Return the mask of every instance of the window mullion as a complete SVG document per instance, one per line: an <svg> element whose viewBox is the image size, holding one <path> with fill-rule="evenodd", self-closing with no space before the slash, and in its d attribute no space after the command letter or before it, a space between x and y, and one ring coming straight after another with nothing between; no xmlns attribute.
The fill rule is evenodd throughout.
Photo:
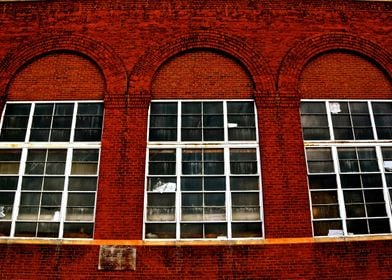
<svg viewBox="0 0 392 280"><path fill-rule="evenodd" d="M368 106L369 114L372 128L373 134L373 139L378 140L378 136L376 126L374 117L373 113L372 102L370 101L367 102Z"/></svg>
<svg viewBox="0 0 392 280"><path fill-rule="evenodd" d="M333 128L332 115L331 117L330 103L329 101L325 101L326 110L327 118L329 129L330 136L330 140L335 140L335 137Z"/></svg>
<svg viewBox="0 0 392 280"><path fill-rule="evenodd" d="M20 203L21 195L21 191L23 176L25 168L25 165L27 157L27 148L23 148L20 150L22 150L19 169L18 178L17 191L16 189L15 195L13 209L12 220L11 227L10 236L13 237L15 232L16 221L18 216Z"/></svg>
<svg viewBox="0 0 392 280"><path fill-rule="evenodd" d="M177 109L177 140L177 144L180 144L182 140L182 133L181 135L182 129L182 103L181 101L176 104L178 104Z"/></svg>
<svg viewBox="0 0 392 280"><path fill-rule="evenodd" d="M181 225L181 217L182 209L181 207L182 203L181 194L181 190L182 162L182 153L181 148L177 147L176 150L176 183L177 185L175 197L175 212L176 232L176 239L180 239L181 233L180 229Z"/></svg>
<svg viewBox="0 0 392 280"><path fill-rule="evenodd" d="M387 215L389 219L390 228L392 231L392 203L391 199L387 185L385 173L384 162L381 149L381 146L376 146L376 151L378 162L379 169L381 172L381 176L383 189L383 193L386 210Z"/></svg>
<svg viewBox="0 0 392 280"><path fill-rule="evenodd" d="M76 126L77 112L79 103L77 102L74 103L72 122L71 123L70 141L70 143L74 143L75 128Z"/></svg>
<svg viewBox="0 0 392 280"><path fill-rule="evenodd" d="M334 170L336 178L337 186L338 199L339 207L340 217L342 224L344 235L347 235L347 229L346 220L347 218L345 206L344 197L343 191L341 186L340 173L339 160L336 146L331 146L333 161L334 166Z"/></svg>
<svg viewBox="0 0 392 280"><path fill-rule="evenodd" d="M226 197L226 206L225 204L226 210L226 222L228 227L227 230L227 234L228 234L227 238L230 239L232 238L232 204L230 186L230 148L228 147L224 147L224 168L226 187L225 193Z"/></svg>
<svg viewBox="0 0 392 280"><path fill-rule="evenodd" d="M34 103L31 103L30 113L28 122L26 132L25 139L24 143L28 143L30 138L31 130L33 119L35 109L35 105L36 103L32 102Z"/></svg>

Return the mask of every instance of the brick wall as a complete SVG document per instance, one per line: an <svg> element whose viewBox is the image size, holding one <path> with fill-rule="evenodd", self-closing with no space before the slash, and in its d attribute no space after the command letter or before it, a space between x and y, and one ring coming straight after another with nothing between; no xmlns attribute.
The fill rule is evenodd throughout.
<svg viewBox="0 0 392 280"><path fill-rule="evenodd" d="M391 95L391 3L364 1L269 1L265 0L215 1L144 1L55 0L28 2L0 2L0 92L2 105L5 100L104 99L105 113L94 241L61 242L0 239L0 279L131 279L180 279L191 278L216 279L391 279L391 236L365 239L359 241L338 239L315 242L312 235L306 172L298 107L300 98L372 98L389 99ZM241 245L228 243L179 245L175 243L155 245L142 242L146 137L149 100L159 98L222 98L254 98L257 104L262 174L265 241L253 241ZM135 246L137 253L135 271L98 271L99 246L108 244Z"/></svg>

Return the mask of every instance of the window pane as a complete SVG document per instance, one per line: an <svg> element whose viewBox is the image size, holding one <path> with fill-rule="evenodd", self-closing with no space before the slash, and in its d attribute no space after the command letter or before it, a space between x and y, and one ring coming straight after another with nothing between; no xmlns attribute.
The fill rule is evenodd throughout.
<svg viewBox="0 0 392 280"><path fill-rule="evenodd" d="M232 226L232 234L233 238L238 238L245 237L243 238L250 237L262 237L262 224L260 223L233 223Z"/></svg>
<svg viewBox="0 0 392 280"><path fill-rule="evenodd" d="M308 166L308 169L309 173L326 173L333 172L334 168L332 158L331 149L329 148L307 148L306 150L306 154Z"/></svg>
<svg viewBox="0 0 392 280"><path fill-rule="evenodd" d="M257 172L256 150L254 149L230 149L230 169L232 174L256 174Z"/></svg>
<svg viewBox="0 0 392 280"><path fill-rule="evenodd" d="M155 224L147 223L146 226L145 230L146 234L145 235L147 239L155 239L159 238L160 239L172 239L176 237L176 226L175 224L163 223L159 223Z"/></svg>
<svg viewBox="0 0 392 280"><path fill-rule="evenodd" d="M92 223L65 223L64 226L64 235L63 233L64 238L92 238L93 236L93 231L94 227Z"/></svg>
<svg viewBox="0 0 392 280"><path fill-rule="evenodd" d="M317 236L328 236L329 232L333 230L342 230L342 222L339 220L331 220L329 221L314 221L313 223L314 235Z"/></svg>
<svg viewBox="0 0 392 280"><path fill-rule="evenodd" d="M5 113L3 118L3 122L0 137L0 141L17 142L24 141L25 139L26 132L31 105L29 104L7 104L5 109Z"/></svg>
<svg viewBox="0 0 392 280"><path fill-rule="evenodd" d="M173 141L177 140L177 103L173 102L152 102L150 110L149 141Z"/></svg>

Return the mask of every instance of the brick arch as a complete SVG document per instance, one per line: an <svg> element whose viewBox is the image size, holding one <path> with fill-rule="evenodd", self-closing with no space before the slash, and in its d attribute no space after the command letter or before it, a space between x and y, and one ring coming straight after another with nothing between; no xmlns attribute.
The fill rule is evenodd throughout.
<svg viewBox="0 0 392 280"><path fill-rule="evenodd" d="M112 49L106 45L84 36L76 35L59 34L53 36L43 37L24 44L20 46L6 56L0 63L0 92L4 94L10 81L19 69L35 58L55 51L71 51L75 53L79 53L91 59L99 67L103 74L106 86L105 99L113 96L125 95L127 90L127 76L125 68L122 62Z"/></svg>
<svg viewBox="0 0 392 280"><path fill-rule="evenodd" d="M178 37L168 41L159 47L148 51L139 61L135 66L132 72L129 80L130 84L131 98L132 94L138 96L143 96L147 98L151 98L151 85L158 68L166 61L170 58L182 52L194 49L210 49L223 52L239 61L246 69L249 73L255 85L254 96L265 96L269 95L275 91L274 81L273 77L265 60L251 48L239 38L219 33L196 31L189 34Z"/></svg>
<svg viewBox="0 0 392 280"><path fill-rule="evenodd" d="M289 95L294 95L298 97L298 84L301 73L305 66L310 60L318 55L329 51L338 50L351 51L365 56L369 58L378 65L386 72L390 78L392 75L392 58L391 54L380 46L366 39L356 36L344 33L332 33L306 39L291 49L282 62L279 70L278 81L278 90L282 96Z"/></svg>

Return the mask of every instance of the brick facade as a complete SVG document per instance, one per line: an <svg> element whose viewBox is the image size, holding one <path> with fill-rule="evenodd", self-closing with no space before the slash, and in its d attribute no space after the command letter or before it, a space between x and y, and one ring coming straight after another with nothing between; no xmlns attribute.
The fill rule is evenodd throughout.
<svg viewBox="0 0 392 280"><path fill-rule="evenodd" d="M274 1L230 0L184 1L171 0L157 1L135 0L130 1L55 0L51 1L0 1L0 82L1 110L5 101L28 100L104 100L105 110L94 240L35 240L0 238L0 279L225 279L391 279L392 239L391 235L345 238L313 238L304 151L299 112L300 98L352 98L389 99L392 95L392 25L390 1ZM257 108L261 162L265 238L261 240L151 242L142 240L148 106L151 99L213 99L254 98ZM115 271L98 269L101 248L104 244L136 248L136 270Z"/></svg>

